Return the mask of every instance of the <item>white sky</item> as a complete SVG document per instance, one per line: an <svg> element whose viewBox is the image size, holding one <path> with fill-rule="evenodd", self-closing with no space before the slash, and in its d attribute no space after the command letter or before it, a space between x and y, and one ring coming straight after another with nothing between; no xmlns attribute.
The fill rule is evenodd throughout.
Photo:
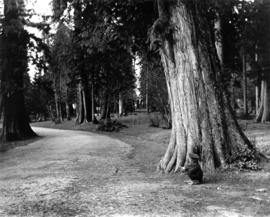
<svg viewBox="0 0 270 217"><path fill-rule="evenodd" d="M51 2L53 0L25 0L26 9L30 9L34 10L35 13L41 15L52 15L52 11ZM29 64L29 74L32 79L36 71L35 66ZM36 34L39 37L41 37L40 32L37 30L33 28L28 28L27 30L32 33ZM33 16L31 20L31 21L36 23L42 21L41 17L37 16ZM3 15L3 0L0 0L0 15Z"/></svg>
<svg viewBox="0 0 270 217"><path fill-rule="evenodd" d="M51 4L51 0L27 0L25 1L26 3L26 7L29 9L34 9L36 13L44 15L51 15L52 13Z"/></svg>
<svg viewBox="0 0 270 217"><path fill-rule="evenodd" d="M43 15L52 15L51 0L25 0L26 6L27 9L32 9L34 10L36 14ZM37 70L36 70L35 66L30 63L29 66L29 74L31 79L33 79L34 76ZM41 37L40 32L37 30L33 28L29 28L28 30L29 32L34 33L39 37ZM33 16L31 20L33 22L40 22L42 21L40 17L36 16Z"/></svg>
<svg viewBox="0 0 270 217"><path fill-rule="evenodd" d="M34 9L34 10L37 14L44 15L52 15L51 0L25 0L27 10L28 9ZM33 77L36 71L34 66L30 64L29 63L29 67L30 71L29 70L30 77ZM38 22L43 21L36 16L35 15L32 19L33 22ZM0 14L2 14L2 10L3 0L0 0ZM30 31L38 35L39 35L39 32L35 30L31 29L27 30ZM255 0L244 0L247 1L251 1L253 2ZM140 71L137 69L136 67L136 71Z"/></svg>

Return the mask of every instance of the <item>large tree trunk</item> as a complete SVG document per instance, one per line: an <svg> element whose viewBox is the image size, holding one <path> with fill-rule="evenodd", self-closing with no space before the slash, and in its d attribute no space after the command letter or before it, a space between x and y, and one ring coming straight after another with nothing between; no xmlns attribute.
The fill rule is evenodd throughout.
<svg viewBox="0 0 270 217"><path fill-rule="evenodd" d="M189 161L189 153L197 151L201 158L202 164L204 171L214 172L216 168L227 166L239 150L254 148L241 130L233 114L228 100L222 89L219 75L221 70L220 65L215 47L215 39L205 13L208 11L205 5L205 1L199 0L189 0L187 4L180 1L176 1L172 4L167 1L159 0L159 14L160 18L154 23L152 30L152 44L161 44L160 53L165 72L173 119L170 143L164 156L160 162L159 168L166 173L172 172L176 172Z"/></svg>
<svg viewBox="0 0 270 217"><path fill-rule="evenodd" d="M27 71L27 50L28 34L24 29L19 17L19 2L15 0L4 0L4 10L3 31L1 37L0 53L1 57L0 69L1 91L0 89L1 99L1 103L0 107L2 108L3 116L3 123L1 137L2 142L32 137L37 135L32 130L29 124L29 120L25 109L23 76Z"/></svg>

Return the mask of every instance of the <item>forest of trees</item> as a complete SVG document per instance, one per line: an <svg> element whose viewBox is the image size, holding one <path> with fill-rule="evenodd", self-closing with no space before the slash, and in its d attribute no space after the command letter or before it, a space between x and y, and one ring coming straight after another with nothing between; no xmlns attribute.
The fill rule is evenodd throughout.
<svg viewBox="0 0 270 217"><path fill-rule="evenodd" d="M135 111L135 106L146 108L147 112L154 111L161 112L172 129L170 142L164 156L160 162L159 169L166 173L179 171L189 160L190 152L200 155L204 171L213 172L217 168L224 168L244 154L256 161L262 157L245 135L237 122L236 115L246 118L253 118L258 122L270 122L270 78L269 74L270 34L270 0L243 1L239 0L132 0L128 1L114 0L52 0L53 17L44 17L43 23L31 23L32 10L25 10L25 2L21 0L3 0L4 13L1 18L0 53L0 111L3 121L1 136L1 142L28 138L35 136L29 124L30 119L36 121L50 119L56 123L74 118L74 124L110 122L111 114L116 113L120 116ZM140 97L136 96L136 90L135 59L140 59L141 70L140 83ZM29 63L36 65L37 71L32 81L27 73ZM28 26L36 28L41 32L42 37L38 37L26 30Z"/></svg>

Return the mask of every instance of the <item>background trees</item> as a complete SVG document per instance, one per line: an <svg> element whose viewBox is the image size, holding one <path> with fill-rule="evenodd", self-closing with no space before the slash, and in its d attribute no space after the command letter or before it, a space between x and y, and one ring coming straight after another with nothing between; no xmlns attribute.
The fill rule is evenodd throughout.
<svg viewBox="0 0 270 217"><path fill-rule="evenodd" d="M54 99L54 92L52 88L52 84L50 80L48 80L44 75L43 77L40 73L36 73L33 79L32 83L30 83L30 77L29 79L27 88L25 93L26 109L29 113L30 119L33 121L44 121L48 118L53 118L51 105L53 105Z"/></svg>
<svg viewBox="0 0 270 217"><path fill-rule="evenodd" d="M142 101L146 103L144 104L148 111L155 112L160 112L162 119L165 123L165 128L171 128L171 120L170 107L169 103L167 87L166 80L163 67L161 63L160 57L158 55L151 53L153 54L148 54L148 58L144 58L142 61L142 67L140 79L140 93Z"/></svg>
<svg viewBox="0 0 270 217"><path fill-rule="evenodd" d="M270 37L270 32L269 28L270 22L270 13L269 15L270 7L270 2L266 0L264 1L256 1L255 14L252 21L251 25L247 33L247 38L252 42L252 49L250 53L252 75L255 77L256 93L256 122L264 122L269 121L270 116L269 111L269 76L269 62L268 58L270 50L270 44L268 39L266 39Z"/></svg>
<svg viewBox="0 0 270 217"><path fill-rule="evenodd" d="M72 67L72 51L73 51L71 31L64 23L60 22L57 28L57 31L53 39L51 50L51 68L50 66L51 74L51 78L53 83L54 93L55 106L56 116L55 121L58 123L62 122L63 117L62 110L62 105L64 104L65 111L67 119L70 119L70 105L72 101L69 98L69 92L71 91L69 86L71 82L72 71L74 67Z"/></svg>
<svg viewBox="0 0 270 217"><path fill-rule="evenodd" d="M73 37L77 47L76 55L78 84L82 91L79 95L84 99L78 103L79 107L79 112L84 111L84 112L89 111L84 115L86 117L92 107L94 111L94 106L87 106L88 102L92 100L92 104L98 104L100 108L101 119L110 119L110 113L112 109L112 105L113 99L118 98L119 93L127 90L133 87L134 80L133 59L129 43L130 36L125 34L122 30L122 27L120 11L124 9L123 3L115 2L110 2L98 3L94 1L92 1L82 4L73 4L75 12L74 15L75 24ZM92 95L96 94L99 98L98 102L95 102L95 96ZM88 121L92 121L94 119L89 116ZM78 123L83 123L81 119ZM92 94L91 98L89 97L91 92ZM78 117L82 117L80 114Z"/></svg>

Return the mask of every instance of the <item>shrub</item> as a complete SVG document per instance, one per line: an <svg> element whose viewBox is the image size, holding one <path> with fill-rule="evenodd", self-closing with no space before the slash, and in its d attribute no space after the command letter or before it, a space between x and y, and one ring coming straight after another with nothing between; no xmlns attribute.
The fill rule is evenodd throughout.
<svg viewBox="0 0 270 217"><path fill-rule="evenodd" d="M149 121L150 119L150 127L156 127L156 128L160 127L162 120L160 116L161 115L154 113L156 114L151 114Z"/></svg>
<svg viewBox="0 0 270 217"><path fill-rule="evenodd" d="M116 120L112 121L110 120L108 121L100 121L98 125L96 130L98 131L113 132L119 132L121 128L126 128L127 126L123 124Z"/></svg>
<svg viewBox="0 0 270 217"><path fill-rule="evenodd" d="M232 167L242 170L254 170L256 171L261 169L258 165L257 152L256 150L244 149L242 150L240 150L234 154L234 155L229 161L230 164L231 162Z"/></svg>

